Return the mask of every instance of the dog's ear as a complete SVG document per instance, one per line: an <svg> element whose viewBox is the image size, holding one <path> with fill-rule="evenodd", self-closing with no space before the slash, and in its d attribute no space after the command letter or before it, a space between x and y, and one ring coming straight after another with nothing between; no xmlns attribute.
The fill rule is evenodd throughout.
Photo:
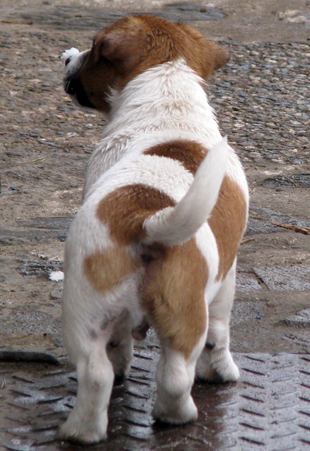
<svg viewBox="0 0 310 451"><path fill-rule="evenodd" d="M104 31L104 33L98 35L98 40L100 40L100 55L102 56L111 62L126 63L126 67L129 68L136 63L140 59L143 48L143 35L145 35L145 31L138 20L134 16L129 16L118 22L118 26L114 27L113 25Z"/></svg>
<svg viewBox="0 0 310 451"><path fill-rule="evenodd" d="M186 24L179 24L179 27L186 33L189 38L188 58L190 63L200 74L204 79L208 78L213 72L226 64L230 58L229 52L218 44L212 42L208 40L197 31Z"/></svg>

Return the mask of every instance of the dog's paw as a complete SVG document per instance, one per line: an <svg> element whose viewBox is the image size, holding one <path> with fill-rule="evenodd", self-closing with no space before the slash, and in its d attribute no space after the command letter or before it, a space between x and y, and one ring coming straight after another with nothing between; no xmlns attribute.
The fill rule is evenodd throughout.
<svg viewBox="0 0 310 451"><path fill-rule="evenodd" d="M238 380L240 376L240 374L239 370L237 366L234 362L230 354L229 355L219 361L219 363L215 365L216 372L217 372L224 382L233 382Z"/></svg>
<svg viewBox="0 0 310 451"><path fill-rule="evenodd" d="M212 351L211 356L210 354L202 355L197 363L196 372L196 379L209 382L210 383L216 383L233 382L238 380L240 376L239 370L237 366L234 362L230 352L228 349L218 349L220 350Z"/></svg>
<svg viewBox="0 0 310 451"><path fill-rule="evenodd" d="M175 424L175 425L180 424L188 423L197 420L198 416L198 411L191 396L189 396L187 402L180 404L176 405L170 402L164 403L158 400L156 400L152 413L153 418L156 420L164 423Z"/></svg>
<svg viewBox="0 0 310 451"><path fill-rule="evenodd" d="M66 65L69 63L72 57L79 54L80 53L79 50L73 47L71 49L67 50L65 50L62 54L60 58L64 61Z"/></svg>
<svg viewBox="0 0 310 451"><path fill-rule="evenodd" d="M67 440L74 443L84 445L89 445L96 444L103 440L107 438L106 430L95 430L92 424L70 421L70 416L67 421L63 424L59 430L58 434L58 438L62 440Z"/></svg>

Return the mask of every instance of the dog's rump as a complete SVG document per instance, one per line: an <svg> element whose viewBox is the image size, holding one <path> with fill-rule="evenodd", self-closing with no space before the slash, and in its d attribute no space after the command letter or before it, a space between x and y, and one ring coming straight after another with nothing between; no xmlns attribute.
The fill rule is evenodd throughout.
<svg viewBox="0 0 310 451"><path fill-rule="evenodd" d="M111 191L100 199L96 207L96 218L108 228L113 244L111 250L89 256L84 262L84 271L89 282L99 291L113 290L123 280L140 267L144 266L144 275L139 284L139 296L141 304L151 323L161 338L169 340L172 347L188 357L206 329L206 310L204 296L209 270L206 260L192 237L209 217L216 203L226 170L229 150L227 140L225 139L209 150L197 143L169 142L169 157L173 157L180 164L184 158L184 152L191 150L185 164L194 177L192 183L184 196L177 202L166 191L138 182L142 180L137 177L137 183L125 184ZM167 145L155 146L144 153L151 159L166 158ZM98 189L101 194L104 184L104 176L98 184ZM164 160L160 166L164 169ZM90 197L86 202L92 202ZM189 259L191 263L188 268Z"/></svg>
<svg viewBox="0 0 310 451"><path fill-rule="evenodd" d="M187 193L175 207L168 207L149 217L144 223L144 228L146 232L146 243L158 242L169 246L173 246L186 241L191 238L209 217L216 203L226 170L228 155L228 148L227 139L223 138L218 144L208 151L207 155L196 172L194 180Z"/></svg>
<svg viewBox="0 0 310 451"><path fill-rule="evenodd" d="M189 190L178 203L165 191L146 184L137 179L137 183L126 184L111 191L100 200L97 206L96 213L97 218L108 226L113 240L122 245L131 245L141 243L149 245L153 243L159 243L166 246L173 246L185 242L191 238L209 217L218 197L219 192L225 173L228 156L228 145L225 138L209 151L199 144L193 143L199 148L201 165L197 164L200 160L196 158L196 168L191 167L191 171L195 176ZM170 144L170 153L175 157L173 153L178 151L178 162L182 163L180 155L180 144L177 142ZM159 154L159 148L151 152L144 152L149 155Z"/></svg>

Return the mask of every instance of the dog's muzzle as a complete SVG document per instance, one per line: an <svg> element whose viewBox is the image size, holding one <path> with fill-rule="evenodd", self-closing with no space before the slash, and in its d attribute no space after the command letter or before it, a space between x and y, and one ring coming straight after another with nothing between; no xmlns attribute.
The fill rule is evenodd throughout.
<svg viewBox="0 0 310 451"><path fill-rule="evenodd" d="M61 56L61 59L65 62L66 71L65 69L64 88L65 92L70 95L73 101L80 106L95 109L95 107L89 99L87 94L80 79L80 70L89 52L89 51L80 52L75 48L71 48L70 50L66 50Z"/></svg>
<svg viewBox="0 0 310 451"><path fill-rule="evenodd" d="M89 99L81 82L79 78L75 77L69 77L71 76L64 78L64 88L65 92L71 96L73 100L77 102L79 105L83 107L95 109L95 107Z"/></svg>

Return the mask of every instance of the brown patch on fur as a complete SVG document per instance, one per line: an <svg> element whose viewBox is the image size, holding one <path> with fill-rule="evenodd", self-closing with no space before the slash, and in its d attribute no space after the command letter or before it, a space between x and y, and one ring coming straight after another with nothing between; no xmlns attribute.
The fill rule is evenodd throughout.
<svg viewBox="0 0 310 451"><path fill-rule="evenodd" d="M204 297L204 292L208 274L207 264L193 238L187 242L181 245L166 249L162 257L146 266L142 289L142 306L147 311L152 324L161 339L168 341L171 348L184 354L188 358L204 332L207 324L207 315Z"/></svg>
<svg viewBox="0 0 310 451"><path fill-rule="evenodd" d="M117 189L102 199L97 208L97 215L100 220L109 226L110 234L119 244L126 245L137 243L141 241L145 236L145 232L143 229L143 223L148 217L154 214L159 210L169 207L174 206L175 202L166 194L156 189L143 184L134 184L125 186Z"/></svg>
<svg viewBox="0 0 310 451"><path fill-rule="evenodd" d="M229 53L218 45L207 40L197 31L187 25L172 23L154 16L140 15L138 16L130 16L123 18L101 31L95 36L92 48L87 56L80 71L80 78L86 94L92 104L100 111L109 112L109 105L107 99L110 87L115 87L122 90L129 81L150 68L166 62L184 58L189 66L200 76L205 79L211 75L213 71L225 64L229 59Z"/></svg>
<svg viewBox="0 0 310 451"><path fill-rule="evenodd" d="M137 269L139 265L133 259L129 252L126 248L119 246L115 246L105 251L98 252L84 259L84 272L91 285L99 292L104 292L110 289L118 283L125 277Z"/></svg>
<svg viewBox="0 0 310 451"><path fill-rule="evenodd" d="M221 187L218 200L213 210L210 218L208 222L215 237L217 244L220 258L219 269L217 276L217 280L225 278L235 259L238 249L239 244L244 232L246 224L247 210L246 200L242 191L238 184L229 177L225 176Z"/></svg>
<svg viewBox="0 0 310 451"><path fill-rule="evenodd" d="M191 141L186 141L177 140L169 142L163 144L157 145L151 148L144 152L145 155L153 155L165 157L178 161L190 172L194 175L201 163L207 155L208 151L205 147L195 142Z"/></svg>

